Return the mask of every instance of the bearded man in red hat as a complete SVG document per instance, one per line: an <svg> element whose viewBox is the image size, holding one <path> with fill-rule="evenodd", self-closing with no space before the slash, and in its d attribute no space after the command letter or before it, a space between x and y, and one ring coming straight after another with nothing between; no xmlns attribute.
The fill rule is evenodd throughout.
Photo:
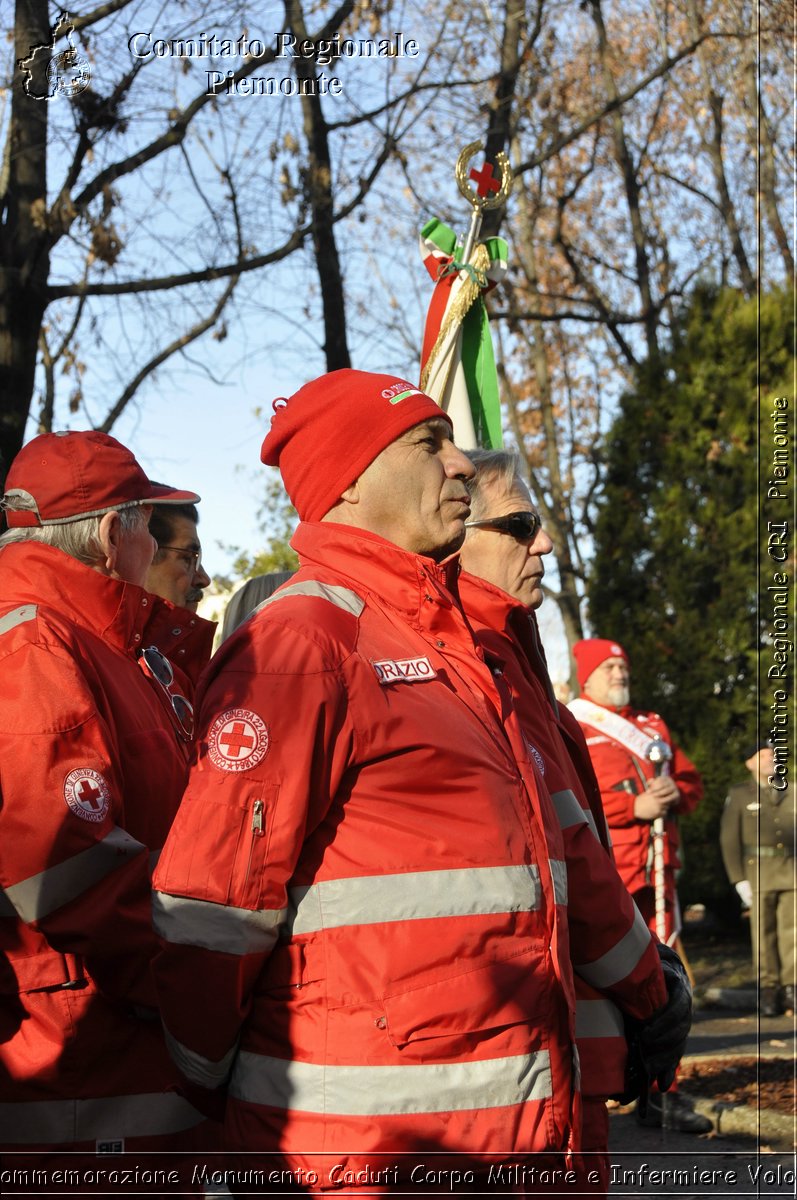
<svg viewBox="0 0 797 1200"><path fill-rule="evenodd" d="M0 1012L0 1142L16 1152L60 1151L89 1153L96 1169L96 1155L186 1148L204 1117L176 1091L179 1081L163 1042L150 966L156 946L150 915L150 857L161 849L184 787L192 737L190 705L183 695L186 680L170 663L167 653L188 673L207 659L214 626L185 612L186 622L175 621L175 608L144 590L155 547L147 522L154 506L195 503L199 496L151 483L130 451L106 434L90 431L44 434L26 445L10 466L2 505L9 529L0 539Z"/></svg>
<svg viewBox="0 0 797 1200"><path fill-rule="evenodd" d="M582 727L598 781L618 871L648 925L668 945L675 943L681 924L676 887L676 872L680 866L677 816L693 811L703 796L703 786L697 769L673 740L664 720L656 713L636 709L630 705L630 666L627 653L617 641L592 637L575 643L573 650L581 695L568 705ZM704 1133L712 1127L709 1120L690 1110L676 1089L668 1100L670 1125L686 1132ZM648 1101L646 1123L660 1124L662 1112L661 1097L654 1091ZM660 900L658 918L656 901L657 867L664 877L658 880ZM657 856L656 830L660 828L660 856Z"/></svg>

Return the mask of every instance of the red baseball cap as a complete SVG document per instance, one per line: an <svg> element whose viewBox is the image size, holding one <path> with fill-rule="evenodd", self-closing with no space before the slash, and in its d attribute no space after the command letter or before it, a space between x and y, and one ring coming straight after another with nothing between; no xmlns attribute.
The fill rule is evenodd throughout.
<svg viewBox="0 0 797 1200"><path fill-rule="evenodd" d="M585 683L594 670L609 658L618 657L623 658L628 666L628 654L618 642L606 639L593 638L582 640L575 643L572 650L576 662L578 683L582 691Z"/></svg>
<svg viewBox="0 0 797 1200"><path fill-rule="evenodd" d="M413 383L396 376L345 369L336 370L308 383L288 399L275 399L270 429L262 444L261 459L267 465L278 466L289 496L302 521L318 521L329 512L344 492L387 446L413 426L431 418L443 419L451 426L451 417Z"/></svg>
<svg viewBox="0 0 797 1200"><path fill-rule="evenodd" d="M24 446L12 463L7 476L2 504L9 527L36 527L64 523L142 504L182 504L199 502L200 497L194 493L151 483L131 451L111 436L97 431L75 431L42 434Z"/></svg>

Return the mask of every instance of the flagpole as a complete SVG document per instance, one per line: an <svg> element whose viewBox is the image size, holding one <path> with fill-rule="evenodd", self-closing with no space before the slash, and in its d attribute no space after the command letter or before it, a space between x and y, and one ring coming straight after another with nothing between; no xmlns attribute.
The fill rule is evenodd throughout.
<svg viewBox="0 0 797 1200"><path fill-rule="evenodd" d="M512 189L513 176L507 156L499 152L493 165L485 160L479 169L470 169L470 160L484 148L479 141L467 144L457 157L455 173L458 189L472 207L471 218L464 240L436 218L428 222L421 231L421 254L435 285L425 324L421 360L421 386L452 416L456 441L464 448L501 446L501 422L498 380L484 297L506 273L507 247L505 240L495 236L486 242L479 241L484 212L504 205Z"/></svg>

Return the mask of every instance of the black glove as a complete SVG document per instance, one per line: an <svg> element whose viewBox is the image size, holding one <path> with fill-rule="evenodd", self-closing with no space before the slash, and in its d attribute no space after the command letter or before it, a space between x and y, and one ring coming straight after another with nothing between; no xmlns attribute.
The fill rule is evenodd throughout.
<svg viewBox="0 0 797 1200"><path fill-rule="evenodd" d="M692 1021L692 991L685 969L677 953L669 947L659 943L657 947L661 959L668 996L666 1005L646 1021L641 1023L638 1033L639 1051L649 1080L655 1080L660 1091L667 1091L674 1081L676 1069L684 1052Z"/></svg>
<svg viewBox="0 0 797 1200"><path fill-rule="evenodd" d="M657 943L668 994L668 1002L651 1017L641 1022L625 1016L625 1029L628 1046L628 1059L626 1071L626 1088L622 1095L615 1097L625 1104L638 1097L642 1106L645 1102L650 1083L655 1079L660 1091L667 1091L673 1082L677 1066L683 1054L691 1025L692 1015L692 992L683 964L675 951L661 943Z"/></svg>

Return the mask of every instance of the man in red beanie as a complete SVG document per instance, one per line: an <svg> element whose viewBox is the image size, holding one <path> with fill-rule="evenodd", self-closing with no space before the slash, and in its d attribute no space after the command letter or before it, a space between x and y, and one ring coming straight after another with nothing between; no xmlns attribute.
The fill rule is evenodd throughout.
<svg viewBox="0 0 797 1200"><path fill-rule="evenodd" d="M694 765L675 743L660 715L634 708L630 704L630 669L628 656L619 642L598 638L580 640L573 647L581 696L568 705L583 729L600 789L618 871L647 923L666 945L673 945L681 928L675 874L680 865L677 815L692 811L703 796L702 782ZM670 1126L685 1132L704 1133L712 1128L710 1120L693 1111L676 1090L667 1097L667 1115ZM646 1123L655 1124L662 1120L662 1097L654 1091L648 1099Z"/></svg>
<svg viewBox="0 0 797 1200"><path fill-rule="evenodd" d="M198 495L152 484L128 449L102 432L43 434L24 447L9 469L2 505L9 528L0 540L0 966L0 1142L17 1152L86 1151L96 1169L96 1154L183 1148L204 1118L175 1090L179 1082L160 1031L150 965L156 944L150 917L150 855L161 848L184 787L192 732L190 706L182 696L164 649L191 670L184 647L198 644L202 660L212 639L213 626L196 618L197 630L175 630L171 607L143 590L155 546L146 524L154 506L194 503Z"/></svg>
<svg viewBox="0 0 797 1200"><path fill-rule="evenodd" d="M655 942L619 877L613 861L598 786L581 729L572 714L555 700L534 614L543 600L544 557L553 548L520 472L518 454L501 450L467 451L477 471L470 485L472 513L460 558L463 570L458 586L464 610L489 660L500 662L525 735L537 755L562 828L566 857L571 955L574 964L577 1017L576 1025L583 1099L583 1149L589 1153L577 1184L583 1193L605 1196L609 1185L607 1097L628 1095L627 1063L628 1055L623 1013L644 1031L645 1047L670 1051L673 1072L689 1029L688 982L676 955ZM684 1017L678 1037L671 1019L673 1005L682 1004ZM665 1009L662 975L661 952L672 1000Z"/></svg>
<svg viewBox="0 0 797 1200"><path fill-rule="evenodd" d="M342 370L318 379L276 406L261 458L279 469L302 521L293 540L301 569L224 642L204 677L197 764L155 875L154 919L165 948L156 965L168 1042L180 1067L197 1084L228 1089L225 1126L228 1149L248 1152L237 1178L243 1195L247 1167L280 1168L280 1183L316 1193L345 1186L384 1191L437 1191L441 1163L474 1193L498 1179L501 1191L526 1192L525 1152L546 1152L545 1168L562 1172L565 1152L578 1147L579 1108L561 829L502 682L479 655L455 594L456 552L464 539L472 465L453 445L449 417L412 384L392 376Z"/></svg>

